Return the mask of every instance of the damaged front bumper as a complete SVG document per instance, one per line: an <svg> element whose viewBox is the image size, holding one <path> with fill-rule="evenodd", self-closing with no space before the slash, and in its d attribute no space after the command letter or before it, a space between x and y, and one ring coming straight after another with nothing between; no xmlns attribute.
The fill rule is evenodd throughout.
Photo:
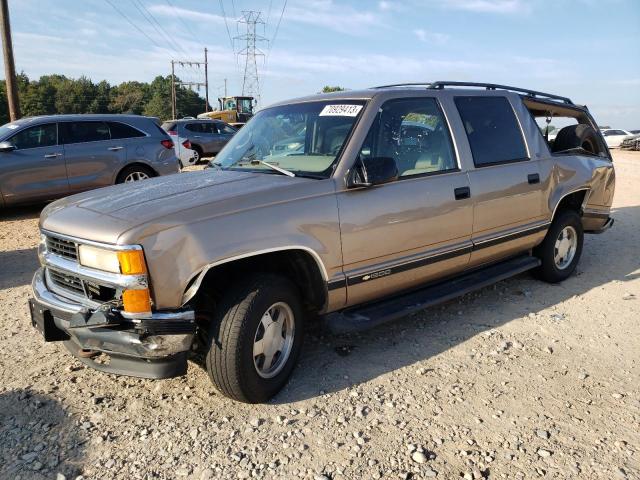
<svg viewBox="0 0 640 480"><path fill-rule="evenodd" d="M33 298L29 300L32 323L43 335L46 341L63 341L68 350L82 362L96 369L111 373L147 378L167 378L185 374L187 367L187 355L191 348L196 329L194 310L181 310L154 312L147 318L126 318L116 309L108 306L92 309L48 289L43 268L35 273L32 283ZM101 352L107 356L94 356Z"/></svg>

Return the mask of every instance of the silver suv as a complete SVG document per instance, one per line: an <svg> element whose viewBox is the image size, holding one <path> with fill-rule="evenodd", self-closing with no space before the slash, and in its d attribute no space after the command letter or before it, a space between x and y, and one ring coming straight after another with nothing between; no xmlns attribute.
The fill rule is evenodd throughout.
<svg viewBox="0 0 640 480"><path fill-rule="evenodd" d="M25 118L0 126L0 207L51 200L71 194L104 186L144 179L179 172L179 165L171 138L159 127L154 118L130 115L55 115Z"/></svg>
<svg viewBox="0 0 640 480"><path fill-rule="evenodd" d="M573 274L582 252L584 233L602 233L614 223L610 215L616 177L610 154L587 108L555 95L496 85L442 82L421 86L392 86L314 96L280 103L259 111L224 148L209 169L145 182L137 188L127 185L70 197L51 204L41 213L41 267L33 278L32 321L48 341L61 341L82 361L102 371L156 378L185 374L188 355L204 364L215 386L227 396L246 402L265 401L284 385L300 353L305 327L321 318L337 333L368 328L529 270L546 282L560 282ZM552 142L541 131L552 118L566 124Z"/></svg>
<svg viewBox="0 0 640 480"><path fill-rule="evenodd" d="M178 137L190 139L191 147L194 151L194 161L197 162L205 156L214 155L218 153L235 134L237 130L224 122L217 120L185 119L179 120L170 120L163 123L162 128L176 140Z"/></svg>

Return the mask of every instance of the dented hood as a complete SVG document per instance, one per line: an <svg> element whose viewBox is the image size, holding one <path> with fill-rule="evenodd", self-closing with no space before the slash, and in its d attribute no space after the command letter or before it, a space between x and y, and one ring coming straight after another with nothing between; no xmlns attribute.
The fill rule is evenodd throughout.
<svg viewBox="0 0 640 480"><path fill-rule="evenodd" d="M166 228L179 223L189 223L209 216L229 213L235 210L254 207L277 200L277 191L292 186L315 181L302 178L293 178L277 174L228 171L206 170L159 177L139 182L111 186L66 197L47 206L41 214L40 225L45 230L106 243L118 243L124 233L137 227Z"/></svg>

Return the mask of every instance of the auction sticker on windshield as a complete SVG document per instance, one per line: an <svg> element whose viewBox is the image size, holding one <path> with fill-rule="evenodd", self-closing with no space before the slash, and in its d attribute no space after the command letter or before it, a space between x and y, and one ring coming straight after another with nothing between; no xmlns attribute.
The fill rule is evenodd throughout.
<svg viewBox="0 0 640 480"><path fill-rule="evenodd" d="M326 105L320 113L319 116L342 116L355 117L359 113L362 108L362 105L344 104L336 104L332 105Z"/></svg>

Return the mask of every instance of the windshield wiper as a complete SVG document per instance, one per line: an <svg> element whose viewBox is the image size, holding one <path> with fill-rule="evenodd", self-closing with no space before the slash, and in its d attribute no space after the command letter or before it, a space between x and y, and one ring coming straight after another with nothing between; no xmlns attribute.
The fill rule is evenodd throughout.
<svg viewBox="0 0 640 480"><path fill-rule="evenodd" d="M251 160L250 163L253 164L261 164L266 166L284 175L291 177L296 177L295 173L272 164L263 160Z"/></svg>

